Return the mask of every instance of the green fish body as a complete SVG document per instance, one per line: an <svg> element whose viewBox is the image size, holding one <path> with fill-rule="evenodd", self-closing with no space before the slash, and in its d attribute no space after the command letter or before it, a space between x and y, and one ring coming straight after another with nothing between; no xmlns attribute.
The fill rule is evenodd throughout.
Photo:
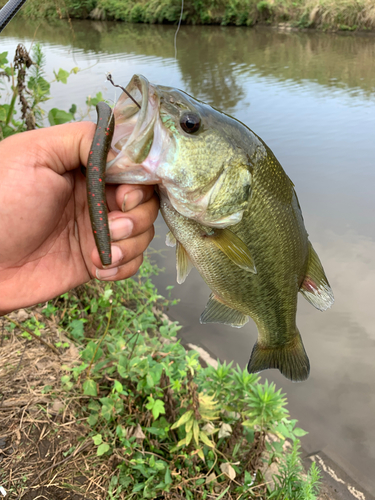
<svg viewBox="0 0 375 500"><path fill-rule="evenodd" d="M142 104L139 112L126 96L115 106L115 135L113 144L119 155L107 167L106 182L143 183L158 184L161 212L171 232L167 238L167 245L176 245L177 281L182 283L194 265L212 291L207 305L201 316L201 323L218 322L237 327L243 326L251 316L258 327L258 340L254 346L248 368L250 372L258 372L268 368L276 368L289 379L295 381L305 380L309 374L309 361L296 325L297 295L299 291L318 309L324 310L333 304L333 294L318 257L309 241L294 186L271 151L262 140L243 124L178 90L149 84L144 77L135 76L126 89Z"/></svg>

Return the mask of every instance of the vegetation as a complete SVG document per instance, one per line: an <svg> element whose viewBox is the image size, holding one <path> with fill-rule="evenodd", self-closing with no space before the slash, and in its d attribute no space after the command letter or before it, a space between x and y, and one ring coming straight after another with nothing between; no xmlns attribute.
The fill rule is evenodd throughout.
<svg viewBox="0 0 375 500"><path fill-rule="evenodd" d="M212 24L246 26L253 26L257 24L289 23L291 27L304 28L316 28L326 30L342 30L346 31L363 30L373 30L375 26L375 6L373 0L206 0L185 0L182 22L192 24ZM133 23L177 23L179 19L181 10L181 0L67 0L58 6L54 0L28 0L21 13L28 18L62 18L66 17L117 20ZM0 4L6 1L0 0Z"/></svg>
<svg viewBox="0 0 375 500"><path fill-rule="evenodd" d="M61 359L72 344L78 348L79 355L74 363L61 366L62 374L60 384L46 384L43 379L31 386L34 396L40 391L53 408L54 399L66 402L60 406L60 416L74 400L71 422L81 421L79 439L72 443L72 437L62 449L63 462L75 461L79 449L86 463L96 462L95 468L109 467L101 484L107 491L107 498L117 499L168 498L202 499L207 498L241 499L264 498L298 500L313 500L317 498L319 475L314 463L306 477L299 458L299 438L305 434L288 415L285 396L272 383L259 384L259 377L237 367L219 363L217 368L201 366L196 351L187 352L175 337L181 326L169 320L162 311L170 302L160 295L151 281L151 275L159 271L146 259L137 278L114 284L90 283L62 296L27 314L28 319L20 323L13 317L6 318L5 336L9 343L16 332L28 344L35 343L34 336L48 338L48 332ZM23 472L24 482L12 484L13 492L19 496L34 481L37 470ZM13 383L15 365L9 363L2 375L4 395ZM51 474L60 476L59 482L69 484L56 456L56 467L51 467ZM12 455L3 466L2 485L8 483ZM20 412L16 421L7 424L8 429L19 424ZM76 475L84 465L78 461ZM55 433L60 433L59 425L55 425ZM46 475L45 484L51 476Z"/></svg>
<svg viewBox="0 0 375 500"><path fill-rule="evenodd" d="M5 411L0 418L2 465L0 481L10 497L28 500L47 495L62 499L73 490L78 500L89 491L95 498L120 499L162 498L169 499L239 499L316 500L318 493L319 473L314 463L306 476L299 457L299 438L305 434L289 416L284 395L272 383L259 384L259 377L225 363L203 368L194 350L187 352L177 339L179 324L170 321L163 311L173 303L159 294L150 278L160 271L146 259L136 278L113 284L89 283L38 307L14 313L1 319L1 404ZM43 72L43 55L40 46L36 45L31 59L23 47L18 47L14 65L7 62L7 54L0 54L2 78L11 82L10 103L0 103L0 128L3 137L42 125L43 112L41 105L49 96L49 85ZM69 113L54 109L48 116L51 124L74 119L73 105ZM54 77L65 84L70 73L60 69ZM16 113L17 94L21 101L20 118ZM51 492L51 483L58 491ZM43 445L49 452L42 453Z"/></svg>
<svg viewBox="0 0 375 500"><path fill-rule="evenodd" d="M12 64L8 60L8 52L0 52L0 140L17 133L43 127L46 116L42 104L50 99L50 83L46 80L43 68L45 60L40 44L36 42L33 46L31 57L23 45L19 43ZM47 117L50 125L55 125L73 121L78 107L73 103L68 112L55 108L50 109ZM66 84L69 76L78 72L80 68L76 67L69 72L60 68L58 72L54 72L54 81ZM100 92L93 98L87 98L87 112L103 98ZM76 119L82 119L82 115Z"/></svg>

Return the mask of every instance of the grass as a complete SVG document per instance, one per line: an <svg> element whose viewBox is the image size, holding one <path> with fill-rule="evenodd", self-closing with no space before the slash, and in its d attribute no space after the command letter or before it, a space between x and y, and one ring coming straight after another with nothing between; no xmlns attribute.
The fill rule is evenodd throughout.
<svg viewBox="0 0 375 500"><path fill-rule="evenodd" d="M151 281L151 275L159 271L146 260L137 278L113 285L92 282L43 305L17 312L1 320L2 337L0 341L1 365L0 443L2 462L0 482L12 499L32 500L38 497L79 500L83 498L127 499L160 498L175 500L216 498L246 500L256 498L270 498L296 500L317 500L320 474L314 464L306 476L299 457L299 438L305 434L288 415L285 396L270 383L260 384L257 376L220 362L217 367L202 367L195 351L186 352L176 337L180 326L164 315L171 302L160 295Z"/></svg>
<svg viewBox="0 0 375 500"><path fill-rule="evenodd" d="M249 26L260 24L272 25L280 23L288 23L292 26L299 28L315 28L325 30L340 30L344 31L375 30L375 5L373 0L206 0L185 0L184 5L183 22L191 24L211 24ZM23 16L30 18L85 18L117 20L133 23L177 23L180 16L181 0L66 0L58 6L54 0L29 0L21 11ZM4 4L6 0L0 0L0 5Z"/></svg>

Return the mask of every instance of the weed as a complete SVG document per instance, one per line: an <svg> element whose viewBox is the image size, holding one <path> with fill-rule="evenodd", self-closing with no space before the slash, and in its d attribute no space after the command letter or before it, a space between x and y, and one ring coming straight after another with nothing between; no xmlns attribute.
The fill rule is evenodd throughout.
<svg viewBox="0 0 375 500"><path fill-rule="evenodd" d="M44 70L45 58L39 43L35 43L30 56L22 44L18 45L13 63L8 62L8 52L0 53L0 97L2 101L0 105L0 140L17 133L27 130L43 127L44 115L46 115L41 105L50 99L50 83L46 79ZM77 107L73 104L68 112L54 108L49 111L48 118L50 125L59 124L74 120L74 115ZM78 72L79 68L75 67L69 72L60 68L58 72L54 72L55 81L66 84L69 76Z"/></svg>
<svg viewBox="0 0 375 500"><path fill-rule="evenodd" d="M302 28L314 27L323 30L370 30L375 28L375 12L373 0L359 0L355 2L347 0L190 0L185 0L182 21L191 24L211 24L252 26L257 23L264 23L268 24L289 21L295 26ZM29 18L65 18L69 17L78 18L110 19L136 23L177 23L180 17L181 5L181 0L67 0L57 7L53 0L29 0L20 14ZM0 0L0 6L6 1Z"/></svg>
<svg viewBox="0 0 375 500"><path fill-rule="evenodd" d="M273 494L285 490L286 485L292 484L290 500L300 500L299 491L314 491L318 479L314 469L304 480L298 452L299 438L305 434L288 415L285 396L270 383L259 384L258 376L227 363L219 363L217 369L212 367L202 368L194 351L187 352L175 337L181 326L166 319L161 311L170 305L157 291L151 280L151 275L159 270L146 259L137 278L110 285L89 284L63 296L55 304L56 309L64 312L60 325L80 348L80 363L67 370L61 381L68 395L81 390L91 400L82 410L82 417L87 419L88 433L94 443L98 457L113 458L118 465L109 485L109 498L155 498L163 492L179 492L187 498L205 498L206 494L230 492L244 499L254 498L253 493L256 489L264 494L263 476L269 464L280 460L280 480ZM288 437L294 444L287 463L283 444ZM52 311L48 305L44 310L48 315Z"/></svg>

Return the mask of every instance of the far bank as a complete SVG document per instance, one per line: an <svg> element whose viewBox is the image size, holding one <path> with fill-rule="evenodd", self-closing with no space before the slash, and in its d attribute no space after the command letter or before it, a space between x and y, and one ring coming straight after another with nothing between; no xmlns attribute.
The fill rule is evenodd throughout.
<svg viewBox="0 0 375 500"><path fill-rule="evenodd" d="M180 16L183 23L188 24L252 26L259 25L277 25L285 22L288 28L304 29L309 28L327 31L375 31L375 3L371 0L209 0L185 0L181 17L181 0L67 0L59 5L53 0L28 0L19 15L29 19L52 18L70 18L106 20L113 20L134 23L147 23L151 24L178 23ZM6 0L0 0L0 7L5 4Z"/></svg>

